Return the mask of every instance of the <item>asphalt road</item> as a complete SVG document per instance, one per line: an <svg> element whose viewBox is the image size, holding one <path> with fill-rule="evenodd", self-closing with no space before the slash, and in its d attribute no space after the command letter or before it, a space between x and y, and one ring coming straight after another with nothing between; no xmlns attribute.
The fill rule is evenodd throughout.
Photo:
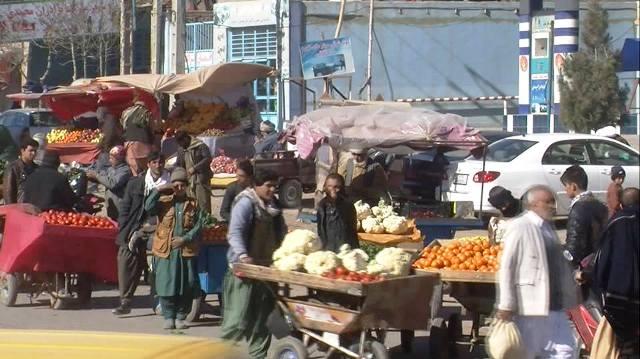
<svg viewBox="0 0 640 359"><path fill-rule="evenodd" d="M162 330L162 318L152 312L152 299L149 294L149 286L143 283L137 290L131 314L121 317L115 317L110 311L118 305L118 292L116 287L100 284L95 289L89 308L75 306L62 310L54 310L49 307L49 299L46 294L31 299L28 294L19 294L16 306L11 308L0 306L0 329L41 329L130 332L155 334L188 335L211 338L219 338L221 320L216 295L209 295L206 299L205 311L200 320L191 324L190 328L181 332L169 332ZM391 349L392 358L425 358L428 348L428 332L417 332L414 344L414 354L403 354L399 347L399 333L389 333L385 343ZM487 357L482 346L476 346L471 353L467 338L457 345L461 358L480 358ZM286 218L291 228L310 226L296 221L297 211L286 211ZM446 313L461 313L461 307L451 299L445 297ZM456 236L485 235L485 231L459 231ZM470 333L470 317L463 317L463 332ZM214 201L214 214L221 199L217 198ZM560 238L564 238L564 230L559 230ZM411 310L411 308L398 308L398 310Z"/></svg>

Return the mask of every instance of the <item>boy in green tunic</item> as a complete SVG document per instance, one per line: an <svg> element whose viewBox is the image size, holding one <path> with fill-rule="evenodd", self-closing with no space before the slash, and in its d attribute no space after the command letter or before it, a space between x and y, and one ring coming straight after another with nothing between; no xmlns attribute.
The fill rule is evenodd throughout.
<svg viewBox="0 0 640 359"><path fill-rule="evenodd" d="M153 241L152 251L154 255L155 267L155 281L157 294L160 298L163 315L165 319L164 329L186 329L185 318L190 311L193 298L200 291L195 261L194 257L197 256L197 243L202 227L202 211L197 205L196 200L187 196L188 175L184 168L179 167L174 169L171 175L171 183L160 187L150 193L145 202L145 209L151 216L158 215L157 229Z"/></svg>

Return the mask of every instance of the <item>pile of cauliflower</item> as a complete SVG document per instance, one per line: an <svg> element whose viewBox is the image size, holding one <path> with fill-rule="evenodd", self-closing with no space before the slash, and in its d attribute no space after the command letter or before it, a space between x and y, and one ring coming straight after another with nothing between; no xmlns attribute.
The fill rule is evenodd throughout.
<svg viewBox="0 0 640 359"><path fill-rule="evenodd" d="M378 205L371 208L368 204L358 201L354 204L356 210L358 222L358 230L373 234L381 234L385 233L399 235L406 234L409 230L409 226L406 218L395 213L392 206L386 204L384 200L381 200Z"/></svg>
<svg viewBox="0 0 640 359"><path fill-rule="evenodd" d="M408 275L412 259L410 254L401 249L395 248L386 248L381 251L374 258L370 258L362 249L352 249L346 244L340 247L339 253L321 250L321 241L315 233L309 230L297 229L286 235L281 245L273 254L273 267L280 270L289 271L305 271L311 274L321 275L334 270L341 265L348 270L354 272L373 274L385 276L403 276Z"/></svg>

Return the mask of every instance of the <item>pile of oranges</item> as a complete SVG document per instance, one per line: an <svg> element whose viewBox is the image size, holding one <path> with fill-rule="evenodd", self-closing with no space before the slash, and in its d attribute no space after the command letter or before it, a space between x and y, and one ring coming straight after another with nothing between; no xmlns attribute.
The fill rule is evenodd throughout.
<svg viewBox="0 0 640 359"><path fill-rule="evenodd" d="M414 262L413 267L419 269L437 269L465 271L492 272L496 272L499 267L499 262L502 251L502 245L490 245L489 241L484 237L471 237L473 238L454 240L445 245L428 247L424 249L419 259Z"/></svg>

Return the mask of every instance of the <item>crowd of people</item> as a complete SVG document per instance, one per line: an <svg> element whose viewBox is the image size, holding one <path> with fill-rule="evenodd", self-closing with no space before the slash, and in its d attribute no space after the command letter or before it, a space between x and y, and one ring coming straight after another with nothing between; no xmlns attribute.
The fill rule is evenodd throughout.
<svg viewBox="0 0 640 359"><path fill-rule="evenodd" d="M499 293L496 299L496 318L515 323L520 332L528 357L576 358L577 344L565 312L590 297L599 298L603 315L601 327L608 326L614 334L609 343L623 357L636 355L638 351L638 322L640 301L638 247L639 189L623 188L625 173L621 166L613 166L605 205L589 191L587 173L575 164L566 169L560 179L571 202L565 242L561 243L553 226L556 204L554 192L546 186L538 185L531 187L520 202L506 188L496 187L489 191L489 202L503 214L489 222L490 241L503 243L504 247L499 275ZM170 172L165 169L165 157L155 149L149 110L137 102L117 121L103 108L97 113L104 135L100 145L102 152L97 164L86 171L87 180L104 186L107 215L119 224L117 261L120 303L113 313L121 316L130 312L132 299L147 263L146 251L153 253L154 287L161 304L165 329L184 329L193 298L200 292L196 263L199 238L205 216L211 212L211 154L206 144L182 131L175 134L178 147L176 167ZM388 195L387 177L381 164L371 159L366 148L351 148L336 161L333 150L324 144L319 151L318 189L316 193L317 231L325 250L337 251L343 243L358 248L355 208L352 203L358 200L374 203ZM237 181L226 189L219 216L229 222L227 259L230 265L236 263L271 264L272 255L288 231L275 193L280 175L268 170L255 172L249 160L237 162ZM35 162L41 143L26 137L20 145L18 158L6 169L3 188L5 203L31 203L42 210L55 209L70 211L82 203L64 176L57 171L61 161L55 152L43 150L39 165ZM251 358L265 358L270 345L271 335L266 322L275 306L274 288L262 282L238 278L231 270L226 272L223 287L223 338L232 341L247 340ZM262 151L277 149L278 136L268 124L263 123L260 129L264 136L255 145Z"/></svg>

